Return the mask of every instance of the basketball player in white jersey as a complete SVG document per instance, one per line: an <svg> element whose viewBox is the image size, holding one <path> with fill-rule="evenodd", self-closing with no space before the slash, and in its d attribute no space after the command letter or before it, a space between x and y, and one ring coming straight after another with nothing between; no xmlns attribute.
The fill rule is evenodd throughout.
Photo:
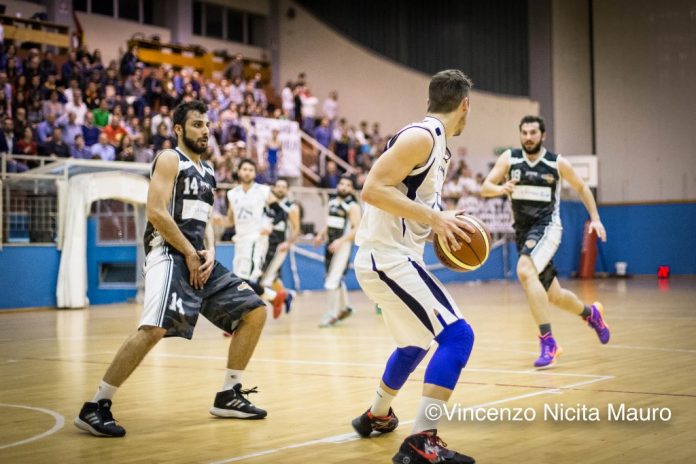
<svg viewBox="0 0 696 464"><path fill-rule="evenodd" d="M352 314L352 309L349 305L347 289L344 278L352 252L354 239L360 222L361 210L360 206L354 195L354 181L349 175L343 175L338 182L336 195L329 200L327 225L318 233L313 242L315 247L325 241L325 288L328 294L329 308L322 317L319 326L323 328L331 327Z"/></svg>
<svg viewBox="0 0 696 464"><path fill-rule="evenodd" d="M235 226L233 272L248 282L261 297L273 305L273 318L279 318L288 293L283 290L275 291L268 287L262 287L258 282L263 272L263 265L268 247L268 237L271 232L271 221L263 214L266 206L277 201L271 192L269 186L260 184L255 181L257 171L255 163L249 159L242 159L238 167L238 176L240 184L227 192L229 202L226 227Z"/></svg>
<svg viewBox="0 0 696 464"><path fill-rule="evenodd" d="M74 423L79 428L101 437L123 437L127 431L114 420L111 411L112 399L117 390L136 368L149 351L164 337L175 336L190 339L200 313L222 330L233 334L229 348L226 374L222 391L218 392L210 412L215 416L248 419L262 419L267 413L249 402L246 396L256 390L241 390L241 376L255 348L266 319L265 305L248 285L215 260L214 235L210 221L214 196L215 180L213 169L200 156L207 151L209 130L206 105L198 100L180 104L174 111L173 123L178 139L178 147L161 151L152 163L150 184L147 201L147 226L145 234L146 261L145 266L145 298L143 312L138 330L124 342L105 374L92 401L85 403ZM148 414L148 408L143 407L142 414Z"/></svg>
<svg viewBox="0 0 696 464"><path fill-rule="evenodd" d="M404 441L392 461L397 464L474 463L472 458L447 449L437 433L438 420L430 412L434 409L443 410L469 357L475 336L446 289L425 267L423 253L426 240L432 240L433 233L445 238L453 249L459 249L461 241L471 242L467 232L473 233L475 229L456 217L456 211L442 211L441 194L451 157L447 144L447 138L460 135L465 126L469 108L470 79L458 70L444 70L432 77L429 87L428 112L423 121L406 126L388 142L386 151L379 157L367 176L362 192L362 199L367 204L356 238L359 249L354 262L357 279L365 293L381 308L385 323L397 346L388 361L373 403L367 411L351 422L358 435L368 437L374 431L383 433L393 431L399 423L390 404L409 376L426 354L434 340L439 344L426 368L421 400L411 434Z"/></svg>
<svg viewBox="0 0 696 464"><path fill-rule="evenodd" d="M583 304L575 294L560 286L552 260L560 244L562 229L560 218L560 202L561 178L565 179L578 194L590 215L590 231L595 231L602 240L606 242L606 233L601 221L593 195L589 188L577 174L568 160L558 154L552 153L542 146L545 139L545 124L543 118L536 116L525 116L521 121L519 127L522 149L509 150L501 154L482 186L480 195L487 197L509 195L511 199L517 248L520 255L517 266L517 274L525 292L533 316L539 328L541 352L533 366L541 369L552 367L561 351L552 334L549 314L549 303L581 317L596 333L602 345L609 342L610 331L603 318L603 308L601 303Z"/></svg>

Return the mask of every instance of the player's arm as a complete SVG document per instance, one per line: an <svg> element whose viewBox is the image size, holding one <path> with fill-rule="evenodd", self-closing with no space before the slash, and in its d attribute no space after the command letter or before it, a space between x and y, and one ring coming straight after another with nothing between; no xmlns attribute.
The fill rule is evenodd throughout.
<svg viewBox="0 0 696 464"><path fill-rule="evenodd" d="M227 215L224 217L217 217L213 218L213 224L221 226L226 228L230 228L235 225L233 203L229 193L232 190L229 190L227 195L228 203Z"/></svg>
<svg viewBox="0 0 696 464"><path fill-rule="evenodd" d="M510 150L508 150L499 156L493 168L484 181L479 192L482 197L490 197L506 195L511 193L514 188L516 182L511 180L506 182L501 185L501 183L505 178L510 166Z"/></svg>
<svg viewBox="0 0 696 464"><path fill-rule="evenodd" d="M590 216L590 231L594 230L603 241L606 241L606 232L600 218L594 197L590 189L584 181L577 174L569 161L560 155L558 158L558 168L561 175L579 195Z"/></svg>
<svg viewBox="0 0 696 464"><path fill-rule="evenodd" d="M351 226L350 230L346 234L329 244L329 250L333 253L337 252L340 246L344 243L351 243L354 239L360 224L361 216L361 209L358 203L354 203L349 210L348 214L348 218L350 222Z"/></svg>
<svg viewBox="0 0 696 464"><path fill-rule="evenodd" d="M314 247L318 247L321 243L325 241L327 236L327 226L325 226L316 234L313 240L313 245Z"/></svg>
<svg viewBox="0 0 696 464"><path fill-rule="evenodd" d="M290 208L288 215L288 219L290 227L290 232L286 242L290 245L294 244L298 239L300 235L301 226L300 223L300 212L299 207L294 203Z"/></svg>
<svg viewBox="0 0 696 464"><path fill-rule="evenodd" d="M201 286L205 284L210 276L214 267L215 259L215 236L211 219L210 217L205 230L204 243L205 249L198 252L203 261L203 263L200 268L200 272L199 281Z"/></svg>
<svg viewBox="0 0 696 464"><path fill-rule="evenodd" d="M198 289L200 260L196 250L191 243L181 232L169 211L169 206L172 200L172 188L178 174L178 154L172 150L165 150L157 158L149 187L146 210L148 220L168 244L172 246L184 256L190 273L189 282L193 287Z"/></svg>
<svg viewBox="0 0 696 464"><path fill-rule="evenodd" d="M411 201L397 188L415 167L421 166L426 162L433 148L433 139L427 131L416 128L412 128L403 131L394 144L379 157L369 172L363 186L361 197L363 201L395 216L430 225L435 233L446 237L452 249L456 250L460 248L457 238L469 242L471 241L465 231L475 232L472 226L456 217L457 211L442 212Z"/></svg>

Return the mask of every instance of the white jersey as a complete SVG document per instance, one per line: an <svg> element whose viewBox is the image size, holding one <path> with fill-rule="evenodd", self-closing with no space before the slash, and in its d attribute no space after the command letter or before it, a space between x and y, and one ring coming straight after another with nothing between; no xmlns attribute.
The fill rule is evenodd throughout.
<svg viewBox="0 0 696 464"><path fill-rule="evenodd" d="M241 185L229 190L227 194L229 203L233 209L235 228L236 232L233 240L237 243L241 241L253 241L259 238L261 230L267 225L268 221L264 214L264 210L270 191L270 186L259 184L254 182L246 193Z"/></svg>
<svg viewBox="0 0 696 464"><path fill-rule="evenodd" d="M451 156L446 143L445 128L441 121L428 115L422 122L410 124L398 132L387 144L387 148L391 147L402 132L409 130L426 130L433 138L433 148L426 162L415 169L396 187L413 202L433 209L442 210L441 201L441 194ZM381 250L395 251L419 258L423 256L425 242L431 231L431 226L395 216L371 205L366 206L356 237L356 245Z"/></svg>

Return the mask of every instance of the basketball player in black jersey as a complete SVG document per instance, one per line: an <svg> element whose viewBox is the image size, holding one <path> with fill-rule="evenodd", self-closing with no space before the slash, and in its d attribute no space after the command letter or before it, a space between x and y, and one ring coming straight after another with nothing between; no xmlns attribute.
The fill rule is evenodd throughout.
<svg viewBox="0 0 696 464"><path fill-rule="evenodd" d="M126 430L115 422L111 412L112 398L116 391L135 369L146 355L163 337L175 336L190 339L200 313L223 331L234 333L230 343L223 390L218 392L210 412L215 416L248 419L262 419L267 412L256 407L245 397L256 390L241 390L241 376L255 348L266 319L265 305L249 286L215 260L214 236L210 220L214 195L215 181L213 170L201 157L208 147L209 126L206 105L198 100L180 104L174 111L173 124L178 140L177 148L163 150L153 162L147 202L147 227L145 235L146 260L145 265L145 298L143 314L138 330L124 342L106 372L93 399L85 403L74 422L76 426L97 436L108 437L123 437Z"/></svg>
<svg viewBox="0 0 696 464"><path fill-rule="evenodd" d="M268 248L262 268L263 272L260 282L261 287L271 287L277 292L286 291L280 278L280 271L290 249L299 236L300 232L300 211L298 205L288 197L289 186L286 179L280 178L275 181L271 190L277 201L266 206L264 214L271 220L271 231L268 238ZM285 313L290 312L294 291L288 289L285 301Z"/></svg>
<svg viewBox="0 0 696 464"><path fill-rule="evenodd" d="M509 195L511 199L517 248L520 255L517 266L517 275L525 291L531 311L540 331L541 354L534 364L538 368L547 368L553 366L561 351L552 334L548 308L550 303L583 318L591 328L595 330L601 343L606 344L610 337L610 331L603 318L603 308L601 303L585 304L572 292L560 286L552 259L561 241L560 202L561 178L565 179L579 195L590 216L590 231L594 231L605 242L606 232L601 222L594 198L589 188L577 174L570 163L562 156L548 151L542 145L545 139L545 126L543 118L536 116L525 116L521 121L519 127L522 149L508 150L500 156L481 188L481 195L487 197Z"/></svg>
<svg viewBox="0 0 696 464"><path fill-rule="evenodd" d="M354 238L360 223L361 213L361 208L354 194L354 181L349 175L343 174L339 180L336 191L336 195L331 197L328 204L328 215L327 224L316 236L313 242L314 247L318 247L321 243L325 243L325 288L328 294L329 308L322 317L318 327L325 328L332 327L338 322L350 316L353 311L349 305L347 289L344 279L352 252Z"/></svg>

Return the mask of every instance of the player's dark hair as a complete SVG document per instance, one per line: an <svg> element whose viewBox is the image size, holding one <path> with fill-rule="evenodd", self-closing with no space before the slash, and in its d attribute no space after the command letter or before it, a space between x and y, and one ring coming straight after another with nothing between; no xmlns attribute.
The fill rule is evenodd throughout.
<svg viewBox="0 0 696 464"><path fill-rule="evenodd" d="M435 113L448 113L454 111L461 103L464 98L468 96L469 90L473 87L473 82L461 70L445 70L439 72L432 77L429 86L428 112Z"/></svg>
<svg viewBox="0 0 696 464"><path fill-rule="evenodd" d="M173 126L180 125L184 127L190 111L194 111L198 112L203 115L207 114L208 109L207 105L203 102L199 100L193 100L188 102L182 103L175 108L173 115Z"/></svg>
<svg viewBox="0 0 696 464"><path fill-rule="evenodd" d="M252 166L257 173L258 171L257 166L255 162L252 159L248 158L242 158L238 166L238 171L244 164L248 164Z"/></svg>
<svg viewBox="0 0 696 464"><path fill-rule="evenodd" d="M521 120L519 125L519 129L521 132L522 125L532 123L538 123L541 134L545 133L545 121L543 117L539 116L529 115L525 115Z"/></svg>
<svg viewBox="0 0 696 464"><path fill-rule="evenodd" d="M339 177L339 181L342 180L346 180L350 181L352 188L355 189L355 180L352 175L346 174L344 174Z"/></svg>

